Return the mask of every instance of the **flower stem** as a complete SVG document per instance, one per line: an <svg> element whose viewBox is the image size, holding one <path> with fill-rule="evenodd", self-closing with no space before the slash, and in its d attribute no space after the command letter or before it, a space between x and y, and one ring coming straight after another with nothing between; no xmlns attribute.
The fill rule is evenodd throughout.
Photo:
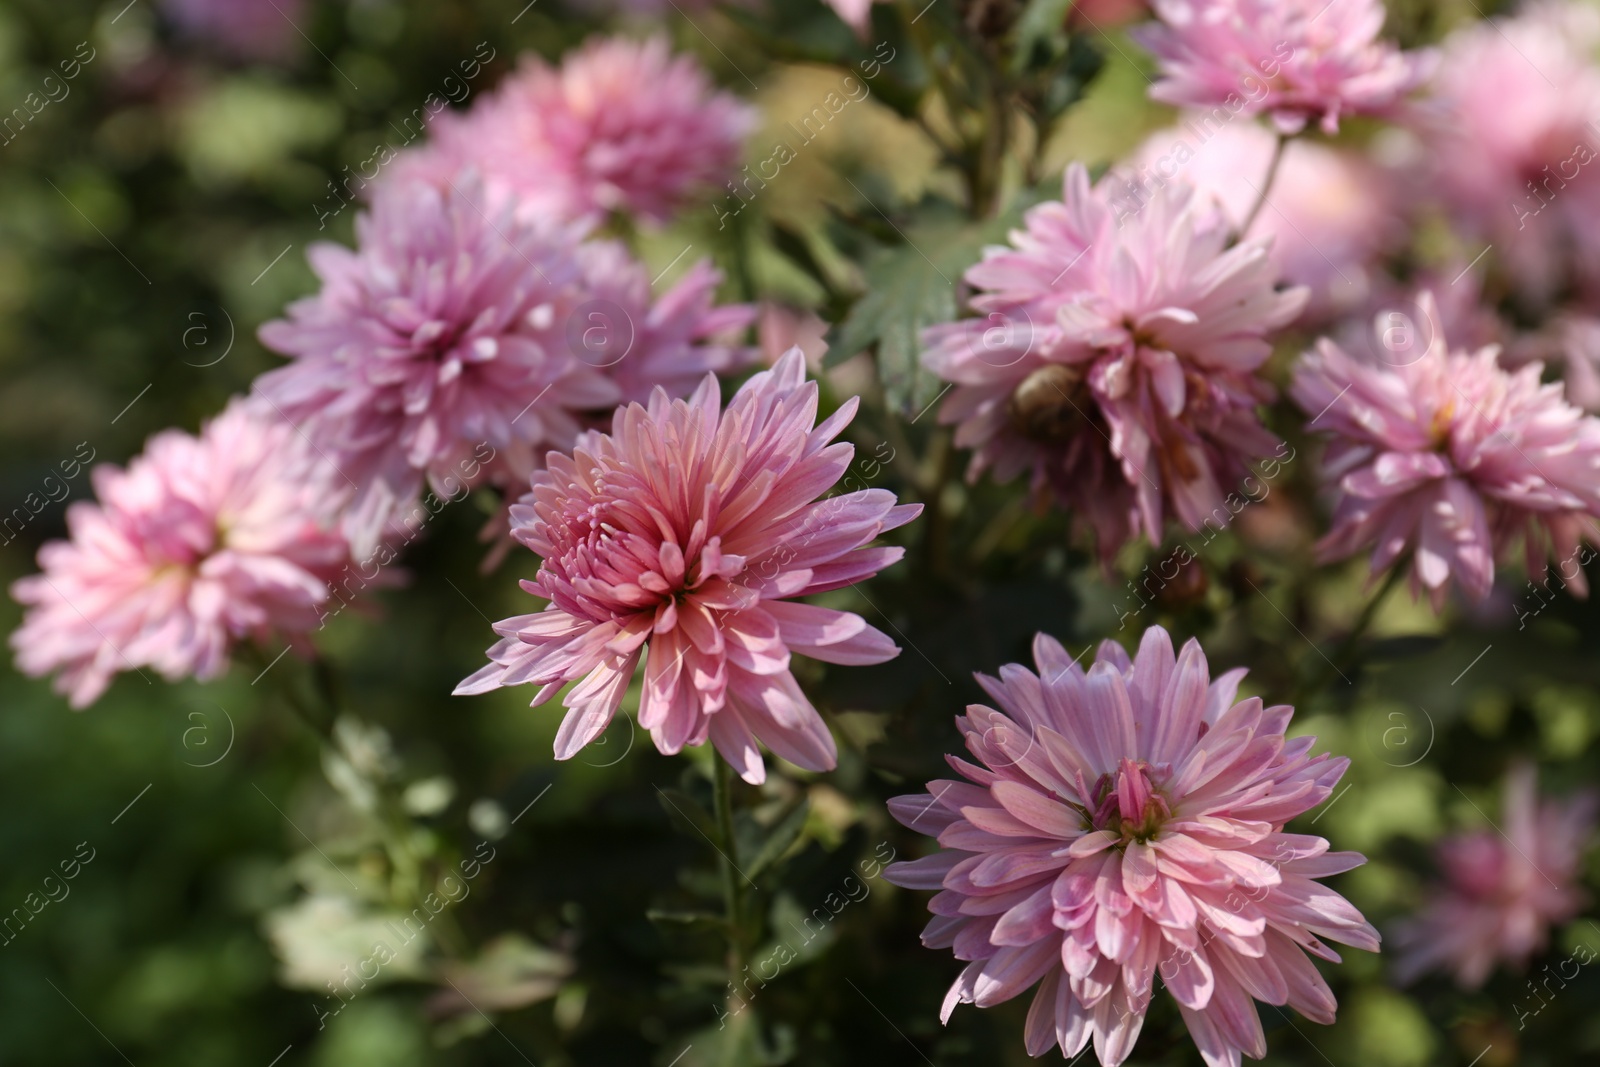
<svg viewBox="0 0 1600 1067"><path fill-rule="evenodd" d="M731 983L736 987L744 967L744 944L743 893L737 870L737 846L733 823L731 767L719 753L713 753L713 778L715 814L720 841L721 869L728 936L728 966Z"/></svg>
<svg viewBox="0 0 1600 1067"><path fill-rule="evenodd" d="M1409 567L1409 555L1396 561L1389 571L1377 593L1366 602L1360 614L1331 657L1327 657L1327 667L1315 675L1312 680L1296 697L1295 706L1299 705L1307 696L1329 685L1335 675L1344 676L1344 670L1353 666L1353 654L1375 617L1379 607L1388 597Z"/></svg>
<svg viewBox="0 0 1600 1067"><path fill-rule="evenodd" d="M1280 133L1277 137L1269 165L1264 178L1257 200L1243 221L1237 232L1238 240L1243 240L1250 230L1261 210L1265 205L1283 158L1289 137Z"/></svg>

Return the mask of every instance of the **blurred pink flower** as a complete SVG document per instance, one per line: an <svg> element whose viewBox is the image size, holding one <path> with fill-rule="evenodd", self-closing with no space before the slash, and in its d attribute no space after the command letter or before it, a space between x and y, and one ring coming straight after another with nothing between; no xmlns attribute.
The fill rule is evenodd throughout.
<svg viewBox="0 0 1600 1067"><path fill-rule="evenodd" d="M166 15L178 29L187 35L214 43L225 51L242 58L267 60L285 58L300 44L308 18L305 0L161 0Z"/></svg>
<svg viewBox="0 0 1600 1067"><path fill-rule="evenodd" d="M860 36L864 37L870 27L870 11L873 4L882 0L823 0L836 14Z"/></svg>
<svg viewBox="0 0 1600 1067"><path fill-rule="evenodd" d="M1550 927L1578 916L1588 897L1581 887L1583 858L1594 828L1597 796L1588 791L1566 801L1538 802L1535 767L1523 761L1511 769L1504 784L1502 827L1459 834L1439 842L1436 855L1446 881L1430 891L1428 903L1420 914L1395 926L1396 980L1406 984L1428 971L1449 971L1464 990L1480 987L1498 962L1520 969L1547 946Z"/></svg>
<svg viewBox="0 0 1600 1067"><path fill-rule="evenodd" d="M684 395L709 371L731 370L754 360L754 350L726 342L724 335L754 318L750 307L711 305L720 275L703 261L653 303L648 270L615 242L580 243L580 225L527 222L505 201L493 202L468 172L442 188L418 181L391 181L378 186L372 210L357 220L357 250L325 243L313 246L309 257L324 286L318 294L290 305L287 317L261 327L262 342L295 361L258 379L256 390L304 429L360 489L350 516L351 535L365 553L396 509L410 504L427 481L440 496L454 496L463 482L522 486L550 449L563 450L623 400L645 398L656 385Z"/></svg>
<svg viewBox="0 0 1600 1067"><path fill-rule="evenodd" d="M1107 558L1139 530L1158 543L1168 510L1190 529L1229 519L1225 495L1246 473L1248 460L1270 454L1278 442L1261 424L1255 407L1272 393L1254 373L1271 353L1267 335L1296 318L1306 302L1305 289L1276 290L1274 269L1263 242L1252 240L1228 248L1229 233L1183 183L1162 186L1138 207L1118 203L1116 178L1091 188L1085 169L1075 163L1066 173L1064 200L1033 207L1009 248L992 249L966 275L979 318L934 326L924 334L926 367L955 386L941 408L940 421L957 424L956 445L974 449L969 479L989 469L1002 482L1030 469L1035 492L1049 491L1091 525Z"/></svg>
<svg viewBox="0 0 1600 1067"><path fill-rule="evenodd" d="M1156 55L1162 77L1151 90L1152 98L1178 106L1227 110L1228 115L1268 115L1279 132L1292 136L1314 121L1328 134L1337 133L1341 117L1391 114L1405 95L1420 84L1431 71L1433 57L1426 53L1403 53L1378 37L1386 17L1381 0L1153 0L1151 4L1159 21L1132 31L1135 40Z"/></svg>
<svg viewBox="0 0 1600 1067"><path fill-rule="evenodd" d="M465 114L442 112L430 127L433 143L405 165L422 174L449 174L469 165L482 173L493 191L515 195L525 216L597 219L615 210L658 221L671 217L697 190L720 187L736 170L744 139L757 123L756 112L731 94L717 91L701 66L689 55L673 55L664 37L640 42L619 38L595 38L553 68L535 55L527 58L515 74Z"/></svg>
<svg viewBox="0 0 1600 1067"><path fill-rule="evenodd" d="M973 704L957 723L977 764L952 756L948 763L966 780L929 781L926 793L894 798L889 810L905 826L938 837L940 852L886 868L885 878L907 888L937 890L922 943L970 961L949 991L941 1015L946 1021L959 1002L991 1007L1040 983L1026 1020L1025 1049L1038 1057L1055 1045L1074 1058L1091 1039L1103 1067L1121 1065L1133 1051L1159 974L1209 1067L1238 1066L1241 1052L1260 1059L1268 1048L1251 998L1294 1008L1319 1024L1334 1022L1336 999L1305 953L1338 962L1325 938L1375 952L1379 936L1350 903L1316 881L1365 862L1357 852L1329 852L1326 839L1283 832L1286 822L1327 800L1349 760L1309 754L1314 737L1285 738L1293 708L1234 698L1243 669L1212 680L1200 645L1191 639L1176 656L1166 631L1154 626L1145 632L1136 659L1108 640L1086 673L1055 640L1041 633L1033 644L1039 675L1015 663L979 680L1001 710Z"/></svg>
<svg viewBox="0 0 1600 1067"><path fill-rule="evenodd" d="M805 380L803 355L797 349L749 380L721 411L718 383L710 374L686 403L657 390L646 405L618 409L610 435L592 431L581 436L571 457L553 454L512 516L514 537L541 557L539 572L522 588L551 602L544 610L496 623L501 639L488 651L492 662L456 687L459 695L530 682L540 686L531 703L540 705L570 681L583 680L563 698L568 711L555 740L556 758L569 759L609 725L648 645L639 718L663 754L711 741L747 782L760 783L766 772L756 742L807 770L831 769L837 760L833 737L788 670L792 652L835 664L879 663L899 653L892 641L855 614L794 602L792 598L848 587L900 559L903 548L861 546L916 517L922 505L896 505L893 493L876 488L817 500L846 473L854 447L829 443L855 414L854 397L816 428L818 386Z"/></svg>
<svg viewBox="0 0 1600 1067"><path fill-rule="evenodd" d="M1540 301L1555 297L1576 270L1590 287L1600 285L1600 138L1593 124L1600 119L1600 73L1591 56L1600 39L1600 12L1585 4L1550 3L1534 5L1520 17L1473 23L1448 38L1435 85L1438 109L1432 121L1423 123L1420 190L1434 190L1469 237L1494 244L1493 255L1506 266L1505 275L1521 294Z"/></svg>
<svg viewBox="0 0 1600 1067"><path fill-rule="evenodd" d="M724 277L706 259L696 262L666 291L652 301L650 270L619 241L591 240L578 248L582 305L574 310L574 324L569 333L569 346L580 361L605 372L619 387L622 401L646 402L654 388L661 385L671 396L687 396L708 372L724 374L749 366L760 358L757 347L733 343L733 339L756 320L757 307L743 304L714 306L716 291Z"/></svg>
<svg viewBox="0 0 1600 1067"><path fill-rule="evenodd" d="M236 399L195 437L174 429L157 434L125 470L102 464L91 472L98 502L77 502L68 509L69 540L46 543L38 554L41 573L14 582L11 595L28 608L22 625L10 638L21 672L35 677L57 672L56 688L79 709L98 699L116 671L150 667L168 679L217 677L226 670L229 650L236 640L292 636L319 627L329 583L349 559L348 547L335 528L344 485L330 466L312 452L292 427L259 402Z"/></svg>
<svg viewBox="0 0 1600 1067"><path fill-rule="evenodd" d="M1566 573L1582 541L1600 542L1600 421L1566 402L1561 384L1541 384L1537 362L1510 373L1498 365L1496 348L1451 352L1431 294L1419 299L1421 343L1407 348L1403 360L1356 359L1325 338L1303 357L1292 384L1294 398L1312 418L1310 428L1334 434L1325 459L1326 477L1339 490L1331 531L1317 546L1322 560L1340 559L1373 545L1372 572L1381 573L1410 551L1413 595L1427 588L1437 611L1454 579L1475 600L1489 594L1497 558L1505 559L1520 540L1530 578L1542 579L1549 558L1575 595L1586 596L1587 584L1579 566Z"/></svg>
<svg viewBox="0 0 1600 1067"><path fill-rule="evenodd" d="M1384 174L1356 153L1299 140L1287 145L1265 205L1257 213L1248 236L1270 240L1269 254L1286 281L1307 286L1311 296L1303 319L1322 322L1362 305L1370 290L1369 270L1377 255L1404 237ZM1152 135L1114 173L1125 182L1123 199L1134 208L1161 185L1179 179L1195 186L1199 199L1215 202L1221 213L1220 224L1236 230L1259 200L1274 151L1274 137L1258 123L1242 121L1219 125L1203 114Z"/></svg>
<svg viewBox="0 0 1600 1067"><path fill-rule="evenodd" d="M580 293L576 230L518 220L506 205L484 210L482 189L471 182L445 191L416 181L380 185L371 210L356 220L357 250L328 243L313 245L308 257L324 285L319 293L289 305L287 318L267 323L259 330L262 343L294 361L257 379L255 391L303 429L360 490L351 513L351 536L367 552L397 508L410 504L428 478L441 495L455 495L462 480L476 480L483 459L497 457L525 475L546 449L568 447L581 430L580 413L613 407L621 398L617 384L569 352L567 320Z"/></svg>

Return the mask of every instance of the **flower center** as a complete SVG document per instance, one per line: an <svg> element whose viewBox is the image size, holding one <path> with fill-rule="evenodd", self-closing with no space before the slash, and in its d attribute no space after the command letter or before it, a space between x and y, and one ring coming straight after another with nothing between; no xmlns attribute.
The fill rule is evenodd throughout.
<svg viewBox="0 0 1600 1067"><path fill-rule="evenodd" d="M1084 375L1079 367L1050 363L1033 371L1018 384L1009 401L1007 411L1011 426L1026 439L1043 444L1059 443L1070 439L1089 425L1089 410L1092 404L1084 384Z"/></svg>
<svg viewBox="0 0 1600 1067"><path fill-rule="evenodd" d="M1163 824L1171 817L1172 812L1164 797L1157 791L1150 777L1150 768L1147 763L1124 758L1117 772L1101 775L1093 790L1093 810L1087 814L1094 830L1107 830L1120 836L1124 845L1133 841L1146 842L1155 837Z"/></svg>

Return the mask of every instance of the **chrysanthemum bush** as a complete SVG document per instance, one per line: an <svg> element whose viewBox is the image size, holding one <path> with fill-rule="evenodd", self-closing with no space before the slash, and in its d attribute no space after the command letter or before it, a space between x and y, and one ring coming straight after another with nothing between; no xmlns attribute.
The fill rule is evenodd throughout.
<svg viewBox="0 0 1600 1067"><path fill-rule="evenodd" d="M247 905L307 1023L285 1033L334 1057L378 1016L467 1061L710 1064L1150 1062L1568 1063L1600 1052L1593 1030L1558 1026L1596 994L1589 864L1600 713L1586 569L1600 546L1596 172L1600 21L1578 3L1544 2L1487 21L1366 1L906 5L779 0L769 5L580 4L576 14L459 12L496 47L468 93L383 158L339 222L296 220L306 266L243 270L256 344L139 451L100 466L57 530L30 505L6 540L37 540L37 571L16 577L15 665L94 717L235 671L257 731L244 751L298 759L299 801L278 809L309 847ZM154 70L122 58L103 108L246 72L247 56L311 77L255 20L217 4L168 3ZM418 24L308 3L281 12L339 81L366 80L384 47L440 48Z"/></svg>

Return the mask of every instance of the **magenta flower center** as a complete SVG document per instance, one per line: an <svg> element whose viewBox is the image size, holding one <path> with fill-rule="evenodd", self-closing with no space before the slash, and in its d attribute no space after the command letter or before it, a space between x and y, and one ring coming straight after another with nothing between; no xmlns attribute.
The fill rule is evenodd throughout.
<svg viewBox="0 0 1600 1067"><path fill-rule="evenodd" d="M1093 789L1094 810L1086 814L1094 829L1108 831L1119 836L1123 846L1132 842L1146 842L1155 837L1162 826L1173 814L1164 797L1158 792L1150 776L1151 769L1148 763L1124 758L1117 772L1102 775Z"/></svg>

